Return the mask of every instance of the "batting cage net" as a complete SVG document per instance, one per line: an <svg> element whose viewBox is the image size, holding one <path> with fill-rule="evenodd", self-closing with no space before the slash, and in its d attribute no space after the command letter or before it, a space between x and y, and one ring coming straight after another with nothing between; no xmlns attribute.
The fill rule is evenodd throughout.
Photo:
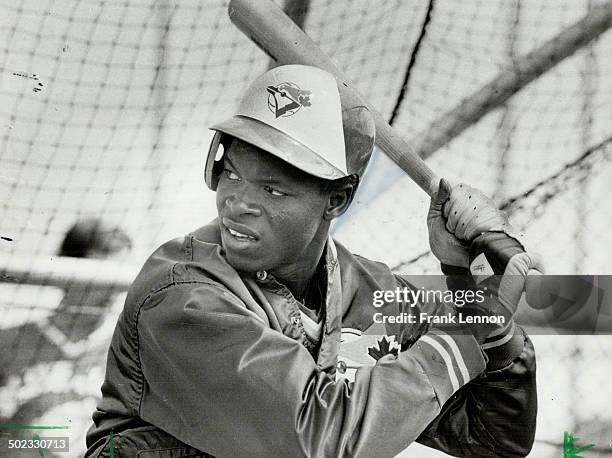
<svg viewBox="0 0 612 458"><path fill-rule="evenodd" d="M1 60L0 127L1 262L0 303L0 425L48 424L70 426L71 456L81 453L103 374L106 350L126 289L139 266L156 245L194 229L215 217L214 194L205 188L202 163L211 134L207 127L228 116L248 84L274 63L229 22L227 1L122 0L21 1L0 0L0 35L5 44ZM589 0L473 0L349 1L299 0L282 5L391 124L422 155L439 175L474 185L493 197L526 239L527 246L545 256L548 274L610 273L612 142L612 2ZM598 445L589 453L606 453L612 433L612 414L604 388L612 372L610 341L600 336L534 336L538 356L540 409L534 456L559 456L565 430ZM334 235L354 252L382 261L402 273L439 273L438 263L429 252L425 220L428 198L397 166L377 150L351 211L334 226Z"/></svg>

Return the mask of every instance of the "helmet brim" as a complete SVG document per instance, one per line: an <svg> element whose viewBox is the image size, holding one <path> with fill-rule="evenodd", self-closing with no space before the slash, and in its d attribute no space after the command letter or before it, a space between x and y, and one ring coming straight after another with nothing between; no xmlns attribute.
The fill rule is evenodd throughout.
<svg viewBox="0 0 612 458"><path fill-rule="evenodd" d="M269 153L303 171L313 176L328 180L334 180L348 175L332 165L306 146L278 130L260 121L245 116L237 115L221 123L214 125L211 129L237 138L253 145Z"/></svg>

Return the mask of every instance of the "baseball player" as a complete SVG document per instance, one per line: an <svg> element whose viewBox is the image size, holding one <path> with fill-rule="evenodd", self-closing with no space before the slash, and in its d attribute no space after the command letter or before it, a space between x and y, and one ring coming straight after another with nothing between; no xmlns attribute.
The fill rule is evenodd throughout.
<svg viewBox="0 0 612 458"><path fill-rule="evenodd" d="M469 308L473 317L493 312L505 318L504 325L463 324L460 331L427 323L379 324L373 318L378 311L390 316L409 309L403 300L390 300L381 307L373 307L375 292L413 287L383 264L354 255L329 236L330 223L348 209L375 143L373 121L366 107L343 107L333 76L317 68L291 65L274 68L255 80L243 96L234 117L213 127L215 134L206 159L206 184L216 192L218 218L183 238L170 241L153 253L132 285L112 339L102 394L87 441L89 457L242 457L287 457L394 456L416 441L456 456L525 456L530 450L534 436L536 409L535 363L532 343L512 319L529 269L536 263L510 234L506 219L482 193L463 184L452 187L443 180L427 214L431 246L446 273L460 273L470 283L470 271L490 273L486 306ZM425 310L421 303L411 313Z"/></svg>

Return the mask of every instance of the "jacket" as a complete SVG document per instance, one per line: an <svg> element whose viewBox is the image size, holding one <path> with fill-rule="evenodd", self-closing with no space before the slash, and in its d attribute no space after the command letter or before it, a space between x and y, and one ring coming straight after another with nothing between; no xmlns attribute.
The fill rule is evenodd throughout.
<svg viewBox="0 0 612 458"><path fill-rule="evenodd" d="M89 457L110 456L111 436L114 457L142 456L291 457L395 456L415 440L455 456L526 456L534 439L536 409L535 363L533 346L524 332L518 335L522 349L512 363L499 370L487 371L487 355L472 336L455 336L421 324L381 325L373 321L375 311L393 315L406 309L406 303L388 302L381 308L372 307L373 291L392 290L405 283L384 265L352 254L330 238L325 252L326 286L323 325L317 349L306 337L298 305L289 290L264 271L251 278L235 271L225 260L216 221L183 238L166 243L148 259L130 289L112 339L102 393L87 439ZM366 347L377 350L378 357L363 365Z"/></svg>

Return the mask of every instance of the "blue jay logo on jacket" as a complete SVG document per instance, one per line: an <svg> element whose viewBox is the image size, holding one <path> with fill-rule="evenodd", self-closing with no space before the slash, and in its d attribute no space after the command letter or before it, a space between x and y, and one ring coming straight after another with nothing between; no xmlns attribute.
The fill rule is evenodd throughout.
<svg viewBox="0 0 612 458"><path fill-rule="evenodd" d="M392 334L391 336L378 333L368 334L369 329L364 332L360 330L352 328L342 328L341 333L341 340L336 373L336 379L345 378L350 381L354 381L356 371L361 367L374 365L378 360L387 355L391 355L398 356L401 347Z"/></svg>

